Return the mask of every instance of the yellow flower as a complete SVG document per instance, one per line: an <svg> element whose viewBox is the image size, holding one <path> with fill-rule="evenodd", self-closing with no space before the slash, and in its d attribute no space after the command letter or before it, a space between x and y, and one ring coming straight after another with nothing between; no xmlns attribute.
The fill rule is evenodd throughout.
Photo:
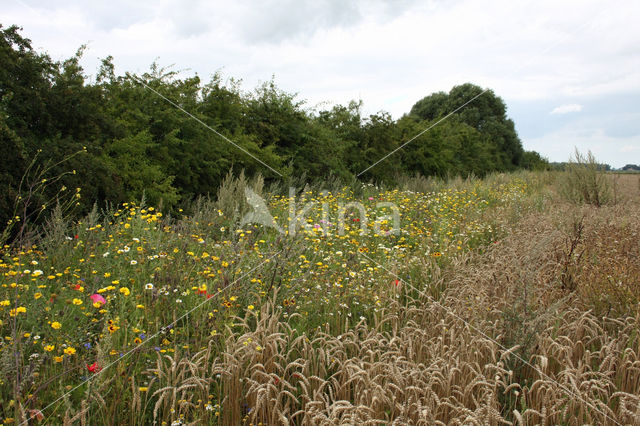
<svg viewBox="0 0 640 426"><path fill-rule="evenodd" d="M62 324L56 321L55 320L52 324L51 322L51 327L56 330L61 328Z"/></svg>
<svg viewBox="0 0 640 426"><path fill-rule="evenodd" d="M139 391L142 392L146 392L148 391L148 387L139 387Z"/></svg>
<svg viewBox="0 0 640 426"><path fill-rule="evenodd" d="M63 360L63 356L54 356L54 361L57 363L61 363Z"/></svg>
<svg viewBox="0 0 640 426"><path fill-rule="evenodd" d="M76 351L73 347L67 347L69 348L65 348L63 352L67 355L73 355L77 352Z"/></svg>
<svg viewBox="0 0 640 426"><path fill-rule="evenodd" d="M25 313L27 312L26 307L21 307L23 306L16 308L16 312L19 313Z"/></svg>
<svg viewBox="0 0 640 426"><path fill-rule="evenodd" d="M44 345L44 350L48 352L50 352L54 350L55 349L55 345L50 344L45 346Z"/></svg>
<svg viewBox="0 0 640 426"><path fill-rule="evenodd" d="M255 308L254 305L248 305L248 309L251 310L253 310Z"/></svg>
<svg viewBox="0 0 640 426"><path fill-rule="evenodd" d="M79 299L75 298L72 301L73 304L76 305L82 305L83 303L83 301Z"/></svg>
<svg viewBox="0 0 640 426"><path fill-rule="evenodd" d="M124 296L128 296L130 294L130 290L126 287L121 287L123 288L120 288L119 292L123 294Z"/></svg>

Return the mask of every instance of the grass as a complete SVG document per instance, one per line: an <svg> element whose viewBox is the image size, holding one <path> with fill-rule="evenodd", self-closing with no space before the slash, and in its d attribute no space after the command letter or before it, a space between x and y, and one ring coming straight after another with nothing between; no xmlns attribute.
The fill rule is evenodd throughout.
<svg viewBox="0 0 640 426"><path fill-rule="evenodd" d="M585 203L593 205L597 207L608 204L612 201L612 189L611 181L606 174L600 171L600 167L590 150L587 154L582 154L576 149L567 166L566 172L564 172L561 184L561 190L566 199L578 204Z"/></svg>
<svg viewBox="0 0 640 426"><path fill-rule="evenodd" d="M215 200L200 199L180 217L166 217L151 206L129 204L70 223L54 213L45 233L33 246L4 249L0 264L0 419L3 423L86 424L381 424L468 424L633 424L640 421L640 340L637 332L640 318L637 208L640 200L637 175L619 175L615 203L599 207L566 203L560 194L561 177L551 173L520 173L447 181L408 178L396 190L369 185L333 186L330 193L313 186L298 190L294 200L274 187L268 192L260 179L227 178ZM248 207L243 197L247 187L264 196L270 212L285 233L260 225L238 225ZM391 206L376 208L378 201L397 205L402 222L398 233L394 232ZM288 226L294 201L294 220L299 226ZM358 202L365 213L345 206ZM305 204L314 202L302 217L299 213ZM105 303L92 301L91 295L100 295ZM345 217L343 233L336 218Z"/></svg>

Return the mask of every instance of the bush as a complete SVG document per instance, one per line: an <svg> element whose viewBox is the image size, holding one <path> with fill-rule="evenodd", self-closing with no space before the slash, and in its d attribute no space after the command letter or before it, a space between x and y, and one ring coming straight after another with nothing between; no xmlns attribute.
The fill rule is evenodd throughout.
<svg viewBox="0 0 640 426"><path fill-rule="evenodd" d="M599 207L608 203L611 201L611 184L604 173L600 170L599 165L590 150L585 156L576 149L574 155L570 159L561 181L560 189L563 196L572 202L579 204L589 204Z"/></svg>

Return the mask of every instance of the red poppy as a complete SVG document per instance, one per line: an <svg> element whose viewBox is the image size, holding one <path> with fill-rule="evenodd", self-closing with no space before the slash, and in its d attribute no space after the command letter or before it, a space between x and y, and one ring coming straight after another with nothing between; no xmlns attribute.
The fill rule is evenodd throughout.
<svg viewBox="0 0 640 426"><path fill-rule="evenodd" d="M87 368L89 372L94 373L96 373L100 371L101 369L102 368L97 365L97 362L95 362L91 365L88 365L87 363Z"/></svg>
<svg viewBox="0 0 640 426"><path fill-rule="evenodd" d="M394 283L396 287L399 286L400 282L399 279L396 279Z"/></svg>
<svg viewBox="0 0 640 426"><path fill-rule="evenodd" d="M32 419L35 417L38 421L39 422L43 420L44 418L44 416L41 410L36 409L35 409L28 410L28 411L30 419Z"/></svg>

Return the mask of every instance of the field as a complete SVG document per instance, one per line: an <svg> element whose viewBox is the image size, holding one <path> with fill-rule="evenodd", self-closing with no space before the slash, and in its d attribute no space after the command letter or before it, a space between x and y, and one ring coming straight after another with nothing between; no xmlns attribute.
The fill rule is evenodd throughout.
<svg viewBox="0 0 640 426"><path fill-rule="evenodd" d="M483 179L405 179L395 188L379 188L369 184L304 186L289 194L285 188L265 187L261 179L226 178L215 200L201 199L173 218L142 202L92 214L72 224L53 214L44 234L22 249L5 248L0 259L0 420L5 424L223 424L227 425L322 424L640 424L640 178L633 174L608 176L616 183L612 201L600 207L566 202L559 191L562 173L493 174ZM251 212L268 211L273 224L260 223Z"/></svg>

